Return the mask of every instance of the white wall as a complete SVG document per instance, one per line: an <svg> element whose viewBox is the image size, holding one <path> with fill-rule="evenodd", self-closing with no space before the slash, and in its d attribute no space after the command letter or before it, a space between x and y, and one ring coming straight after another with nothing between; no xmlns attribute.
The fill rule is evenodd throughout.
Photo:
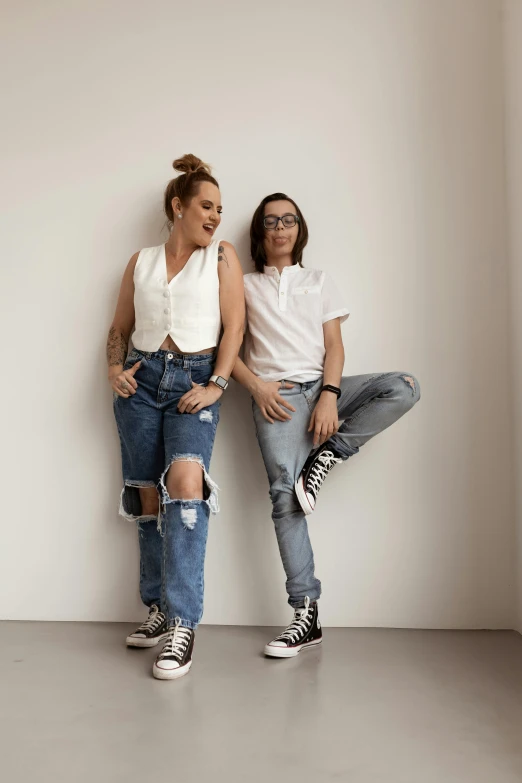
<svg viewBox="0 0 522 783"><path fill-rule="evenodd" d="M513 353L512 357L514 398L513 415L515 450L514 456L517 530L516 546L518 558L517 609L517 627L522 633L522 206L522 45L522 2L518 0L506 0L504 6L505 72L506 138L506 163L509 212L508 216L511 306L511 330L513 337Z"/></svg>
<svg viewBox="0 0 522 783"><path fill-rule="evenodd" d="M120 482L119 452L104 365L104 345L123 268L134 250L162 241L161 195L173 158L190 151L214 164L224 199L223 237L235 243L249 271L247 231L252 210L266 193L285 189L301 204L312 234L304 263L325 268L336 280L353 312L345 327L346 374L397 369L417 374L424 394L418 407L329 478L310 524L324 590L322 613L324 624L444 627L513 627L515 565L511 465L507 263L505 245L501 22L499 3L487 0L267 2L86 1L37 3L24 0L4 13L2 57L5 167L2 190L3 448L3 528L0 571L0 616L7 618L129 620L144 616L137 593L137 543L134 529L116 516ZM237 387L227 392L211 472L222 488L222 515L212 521L207 562L206 623L282 624L288 615L262 464L255 441L247 396Z"/></svg>

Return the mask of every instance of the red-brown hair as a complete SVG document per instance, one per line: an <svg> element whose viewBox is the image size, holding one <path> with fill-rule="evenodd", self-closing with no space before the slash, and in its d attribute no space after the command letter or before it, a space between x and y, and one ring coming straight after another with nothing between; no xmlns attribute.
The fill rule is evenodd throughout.
<svg viewBox="0 0 522 783"><path fill-rule="evenodd" d="M211 170L210 166L192 154L187 154L172 163L174 170L182 172L182 174L171 180L167 185L164 196L164 211L170 224L174 223L174 216L172 206L172 201L176 196L184 206L188 205L192 198L198 194L200 182L210 182L219 188L218 182L211 174Z"/></svg>

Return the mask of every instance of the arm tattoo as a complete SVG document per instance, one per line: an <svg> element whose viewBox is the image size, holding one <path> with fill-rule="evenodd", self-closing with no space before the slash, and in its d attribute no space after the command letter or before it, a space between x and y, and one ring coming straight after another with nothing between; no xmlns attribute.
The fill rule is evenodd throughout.
<svg viewBox="0 0 522 783"><path fill-rule="evenodd" d="M128 345L127 341L122 333L111 327L109 333L107 343L107 358L109 366L122 365L125 363L127 353Z"/></svg>
<svg viewBox="0 0 522 783"><path fill-rule="evenodd" d="M220 244L218 248L218 263L224 260L227 266L228 267L229 267L229 263L227 258L226 255L224 247Z"/></svg>

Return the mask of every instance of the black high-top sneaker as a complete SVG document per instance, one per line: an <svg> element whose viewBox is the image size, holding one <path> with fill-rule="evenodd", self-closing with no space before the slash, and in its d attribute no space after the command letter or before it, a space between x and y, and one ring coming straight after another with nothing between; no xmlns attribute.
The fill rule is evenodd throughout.
<svg viewBox="0 0 522 783"><path fill-rule="evenodd" d="M175 625L170 627L162 650L156 659L153 668L153 676L158 679L174 679L187 674L190 669L192 662L192 654L194 643L194 630L181 626L178 618Z"/></svg>
<svg viewBox="0 0 522 783"><path fill-rule="evenodd" d="M147 620L139 628L127 637L126 642L127 646L138 647L142 648L156 646L166 635L168 630L166 617L159 609L157 605L152 605L149 610L149 615Z"/></svg>
<svg viewBox="0 0 522 783"><path fill-rule="evenodd" d="M295 609L294 620L281 634L265 646L264 652L266 656L275 657L296 657L301 650L322 643L322 631L318 616L318 609L317 602L311 602L307 596L304 607Z"/></svg>
<svg viewBox="0 0 522 783"><path fill-rule="evenodd" d="M318 494L326 477L335 464L342 462L340 455L326 442L310 455L307 460L295 485L295 490L300 504L305 514L310 514L314 511Z"/></svg>

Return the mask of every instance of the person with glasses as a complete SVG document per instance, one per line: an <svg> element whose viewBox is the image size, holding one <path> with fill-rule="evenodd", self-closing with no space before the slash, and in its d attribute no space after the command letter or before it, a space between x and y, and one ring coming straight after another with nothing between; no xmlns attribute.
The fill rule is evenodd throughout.
<svg viewBox="0 0 522 783"><path fill-rule="evenodd" d="M268 477L273 521L286 578L288 601L294 611L293 621L283 632L265 646L265 655L273 657L294 657L303 649L321 643L322 635L317 602L321 593L321 584L315 573L313 552L308 531L306 516L313 512L324 480L333 468L357 453L362 445L392 424L413 407L420 397L419 383L412 374L395 372L343 377L344 354L341 325L349 316L339 289L328 274L318 269L303 267L302 258L308 239L307 225L297 203L283 193L275 193L263 199L254 214L250 228L251 252L256 271L244 277L247 324L244 361L237 358L232 376L250 392L257 436Z"/></svg>

